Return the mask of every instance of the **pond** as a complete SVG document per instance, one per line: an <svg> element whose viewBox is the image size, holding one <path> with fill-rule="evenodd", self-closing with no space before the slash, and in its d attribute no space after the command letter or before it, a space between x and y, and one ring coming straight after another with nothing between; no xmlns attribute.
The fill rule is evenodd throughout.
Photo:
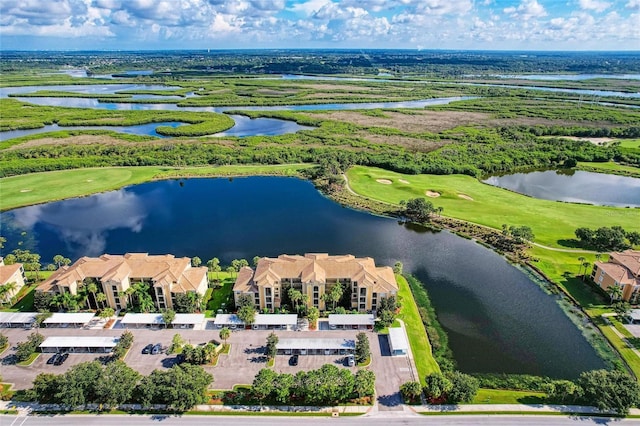
<svg viewBox="0 0 640 426"><path fill-rule="evenodd" d="M482 182L507 189L536 198L551 200L623 207L640 207L640 179L636 178L591 172L570 170L548 170L489 177Z"/></svg>
<svg viewBox="0 0 640 426"><path fill-rule="evenodd" d="M547 295L522 272L509 264L497 254L473 242L446 232L434 233L414 230L393 220L345 208L322 196L309 182L293 178L252 177L229 179L193 179L152 182L87 197L22 208L0 214L9 252L18 241L24 241L20 247L38 251L46 263L57 253L75 259L81 256L129 252L170 253L180 256L199 256L205 261L215 256L228 265L232 259L311 252L348 253L358 256L372 256L379 265L392 265L397 261L403 262L405 271L415 274L427 286L441 322L449 335L451 348L462 371L542 374L557 377L574 378L583 371L603 367L604 363L558 306L554 297Z"/></svg>
<svg viewBox="0 0 640 426"><path fill-rule="evenodd" d="M70 131L77 130L108 130L126 134L147 135L163 138L164 136L157 133L155 128L162 126L177 127L184 124L180 122L158 122L139 125L125 126L59 126L58 124L46 125L44 127L35 129L26 129L0 132L0 141L4 141L10 139L35 134L57 131L66 130Z"/></svg>

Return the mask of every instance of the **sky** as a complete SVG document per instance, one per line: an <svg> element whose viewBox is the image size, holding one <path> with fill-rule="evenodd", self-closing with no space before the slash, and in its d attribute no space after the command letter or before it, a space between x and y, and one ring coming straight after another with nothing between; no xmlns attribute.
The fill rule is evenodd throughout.
<svg viewBox="0 0 640 426"><path fill-rule="evenodd" d="M201 49L305 48L371 48L496 50L640 50L640 0L0 0L0 50L124 50Z"/></svg>

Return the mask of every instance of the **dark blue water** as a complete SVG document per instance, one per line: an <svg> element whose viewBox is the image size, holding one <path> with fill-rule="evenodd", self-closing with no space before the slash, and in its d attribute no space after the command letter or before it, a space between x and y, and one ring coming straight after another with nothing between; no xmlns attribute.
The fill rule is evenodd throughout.
<svg viewBox="0 0 640 426"><path fill-rule="evenodd" d="M345 208L321 196L309 182L291 178L254 177L230 179L195 179L154 182L92 196L18 209L0 214L9 252L22 240L21 246L41 253L44 262L51 261L56 253L75 259L85 255L133 252L172 253L178 256L199 256L205 261L215 256L228 265L232 259L311 252L350 253L359 256L372 256L380 265L392 265L397 261L403 262L405 271L416 274L428 289L440 319L450 338L450 344L460 368L467 372L497 372L538 374L571 378L586 370L603 367L603 362L557 305L554 298L547 295L524 274L493 252L479 245L446 232L434 233L413 231L392 220Z"/></svg>
<svg viewBox="0 0 640 426"><path fill-rule="evenodd" d="M558 171L548 170L489 177L483 182L541 199L614 206L625 207L640 207L640 179L629 177L581 171Z"/></svg>

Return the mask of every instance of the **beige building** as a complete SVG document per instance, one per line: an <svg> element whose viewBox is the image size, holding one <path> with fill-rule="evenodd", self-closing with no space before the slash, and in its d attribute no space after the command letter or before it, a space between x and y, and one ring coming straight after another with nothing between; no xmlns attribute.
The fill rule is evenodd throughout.
<svg viewBox="0 0 640 426"><path fill-rule="evenodd" d="M635 304L640 302L640 251L627 250L623 252L613 252L609 254L610 257L608 262L595 262L591 277L596 284L606 291L612 286L620 286L622 290L622 299Z"/></svg>
<svg viewBox="0 0 640 426"><path fill-rule="evenodd" d="M12 283L16 284L4 294L2 295L2 299L0 302L4 302L8 301L17 294L24 285L26 281L23 265L22 263L17 263L9 265L5 265L3 258L0 257L0 286L4 286Z"/></svg>
<svg viewBox="0 0 640 426"><path fill-rule="evenodd" d="M172 255L149 255L145 253L128 253L124 255L113 255L105 254L97 258L83 257L70 266L62 267L52 274L50 278L37 287L37 291L57 294L68 292L74 295L78 293L78 288L94 281L106 296L106 304L115 309L126 308L128 298L122 295L135 283L144 282L151 286L153 301L158 309L165 309L172 308L175 295L179 293L192 292L204 295L208 286L207 267L192 267L190 257L176 258Z"/></svg>
<svg viewBox="0 0 640 426"><path fill-rule="evenodd" d="M255 270L244 266L239 272L233 289L236 305L241 294L251 296L257 308L271 311L280 307L284 292L288 292L290 288L295 288L308 297L308 306L314 306L322 310L327 309L322 298L323 294L330 292L332 288L338 281L350 295L351 308L361 311L368 311L376 309L381 300L397 293L398 287L392 268L388 267L376 267L373 258L356 258L352 255L343 255L331 256L325 253L318 254L292 255L281 255L276 258L261 258Z"/></svg>

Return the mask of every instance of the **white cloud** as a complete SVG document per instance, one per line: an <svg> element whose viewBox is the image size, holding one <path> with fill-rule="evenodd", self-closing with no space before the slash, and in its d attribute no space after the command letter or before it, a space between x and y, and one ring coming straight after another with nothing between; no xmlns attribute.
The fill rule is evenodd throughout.
<svg viewBox="0 0 640 426"><path fill-rule="evenodd" d="M640 0L629 0L627 4L624 6L628 9L635 10L640 10Z"/></svg>
<svg viewBox="0 0 640 426"><path fill-rule="evenodd" d="M602 12L610 7L611 3L605 1L599 0L579 0L579 4L581 9L586 10L593 10L597 12Z"/></svg>
<svg viewBox="0 0 640 426"><path fill-rule="evenodd" d="M296 13L302 14L306 16L310 16L316 13L326 5L332 2L329 0L309 0L309 1L301 3L294 4L289 10L290 10Z"/></svg>
<svg viewBox="0 0 640 426"><path fill-rule="evenodd" d="M543 6L535 0L523 0L518 7L510 7L503 9L503 12L508 15L513 19L516 20L520 19L525 21L529 20L533 18L539 18L547 16L547 12Z"/></svg>

